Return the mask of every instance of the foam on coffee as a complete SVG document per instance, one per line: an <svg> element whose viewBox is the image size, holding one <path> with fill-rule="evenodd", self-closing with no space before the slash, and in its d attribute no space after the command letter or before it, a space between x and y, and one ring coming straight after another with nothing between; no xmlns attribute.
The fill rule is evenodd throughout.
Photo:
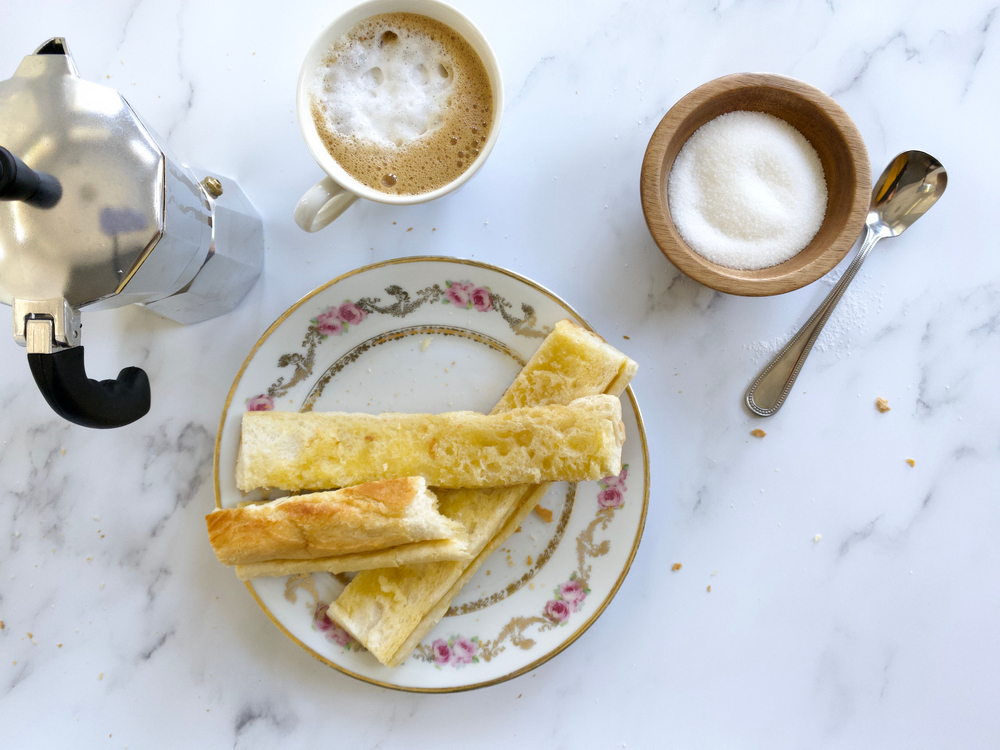
<svg viewBox="0 0 1000 750"><path fill-rule="evenodd" d="M369 187L389 194L418 194L431 191L452 182L474 162L492 126L492 88L484 64L468 42L450 27L426 16L394 12L364 19L334 43L318 68L312 92L312 116L326 149L347 173Z"/></svg>

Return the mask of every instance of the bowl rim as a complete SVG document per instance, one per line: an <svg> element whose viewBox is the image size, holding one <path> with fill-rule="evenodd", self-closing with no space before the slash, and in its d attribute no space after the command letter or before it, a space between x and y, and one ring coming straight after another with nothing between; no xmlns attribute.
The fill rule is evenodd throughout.
<svg viewBox="0 0 1000 750"><path fill-rule="evenodd" d="M693 89L674 104L662 118L651 136L643 159L640 182L640 192L644 216L651 235L661 251L682 273L715 290L741 296L771 296L796 290L814 282L835 268L853 247L862 230L870 203L871 183L871 168L866 146L856 125L843 108L831 97L816 87L794 78L767 73L734 73L711 80ZM760 272L771 270L742 271L715 264L695 252L681 237L670 216L665 186L673 160L669 166L664 164L665 155L676 132L693 111L720 96L749 87L779 88L803 99L818 107L838 131L852 160L855 172L855 190L845 228L823 252L804 266L763 277ZM783 264L779 264L771 269L780 269Z"/></svg>

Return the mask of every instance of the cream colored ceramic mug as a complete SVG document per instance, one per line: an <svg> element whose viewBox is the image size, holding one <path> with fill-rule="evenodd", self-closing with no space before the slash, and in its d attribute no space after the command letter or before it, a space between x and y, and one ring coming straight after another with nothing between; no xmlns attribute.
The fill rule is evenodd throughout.
<svg viewBox="0 0 1000 750"><path fill-rule="evenodd" d="M437 0L370 0L352 8L332 22L313 43L304 60L298 80L296 102L300 130L313 157L328 176L311 188L299 201L294 212L295 221L303 230L314 232L328 225L360 198L393 205L410 205L433 200L460 188L480 169L490 153L499 133L504 103L502 79L498 61L486 39L472 22L457 10ZM493 122L486 140L477 157L467 169L453 181L437 189L419 194L395 195L384 193L366 186L349 175L327 151L317 131L310 108L310 91L319 63L333 42L359 22L374 15L396 12L412 13L430 17L452 28L468 42L480 58L489 77L493 98Z"/></svg>

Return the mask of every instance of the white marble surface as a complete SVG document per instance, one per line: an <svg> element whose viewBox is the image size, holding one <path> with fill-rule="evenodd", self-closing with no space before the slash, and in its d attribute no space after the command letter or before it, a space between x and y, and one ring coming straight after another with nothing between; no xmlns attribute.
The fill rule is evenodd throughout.
<svg viewBox="0 0 1000 750"><path fill-rule="evenodd" d="M290 220L296 198L320 176L299 137L292 107L299 60L315 34L347 5L343 2L2 3L0 76L51 35L66 35L83 76L117 86L183 158L237 178L266 219L266 274L234 314L185 329L138 308L86 315L88 363L101 378L138 363L152 375L152 413L131 428L94 433L56 419L33 386L22 351L9 338L0 348L0 715L6 747L367 747L986 748L1000 745L998 620L1000 440L1000 258L988 218L996 209L1000 11L989 2L795 2L460 3L493 44L502 65L508 100L501 136L488 164L464 190L437 203L406 209L360 204L324 232L306 236ZM531 674L486 690L447 696L401 694L358 683L318 663L276 631L232 574L214 562L201 518L214 505L209 464L225 392L251 344L289 304L321 282L371 261L417 254L467 256L509 267L559 292L642 366L634 385L648 428L654 471L646 533L631 573L610 608L572 648ZM920 147L942 159L952 183L940 204L905 236L879 246L779 415L763 423L766 439L749 437L757 423L740 406L742 390L780 338L803 321L830 286L824 282L776 299L741 299L715 293L679 275L653 245L642 218L637 186L645 142L668 107L692 87L719 75L746 70L794 75L831 93L854 118L867 142L876 174L897 151ZM877 396L888 398L892 412L875 411Z"/></svg>

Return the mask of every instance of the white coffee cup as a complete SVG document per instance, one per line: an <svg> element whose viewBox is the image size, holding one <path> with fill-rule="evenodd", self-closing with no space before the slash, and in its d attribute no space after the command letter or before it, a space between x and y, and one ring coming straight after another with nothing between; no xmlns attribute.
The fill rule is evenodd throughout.
<svg viewBox="0 0 1000 750"><path fill-rule="evenodd" d="M359 198L395 205L410 205L433 200L460 188L481 168L491 151L499 133L504 103L502 79L499 64L493 50L476 26L457 10L439 0L369 0L347 11L326 27L310 48L303 63L298 80L296 100L297 114L302 135L313 157L328 176L311 188L299 201L294 212L294 220L305 231L314 232L328 225L345 211ZM374 15L396 12L412 13L430 17L452 28L470 44L485 66L491 84L493 96L493 124L476 160L455 180L437 189L425 193L404 195L387 194L367 186L350 176L327 151L314 123L310 105L310 94L320 62L334 42L359 22Z"/></svg>

